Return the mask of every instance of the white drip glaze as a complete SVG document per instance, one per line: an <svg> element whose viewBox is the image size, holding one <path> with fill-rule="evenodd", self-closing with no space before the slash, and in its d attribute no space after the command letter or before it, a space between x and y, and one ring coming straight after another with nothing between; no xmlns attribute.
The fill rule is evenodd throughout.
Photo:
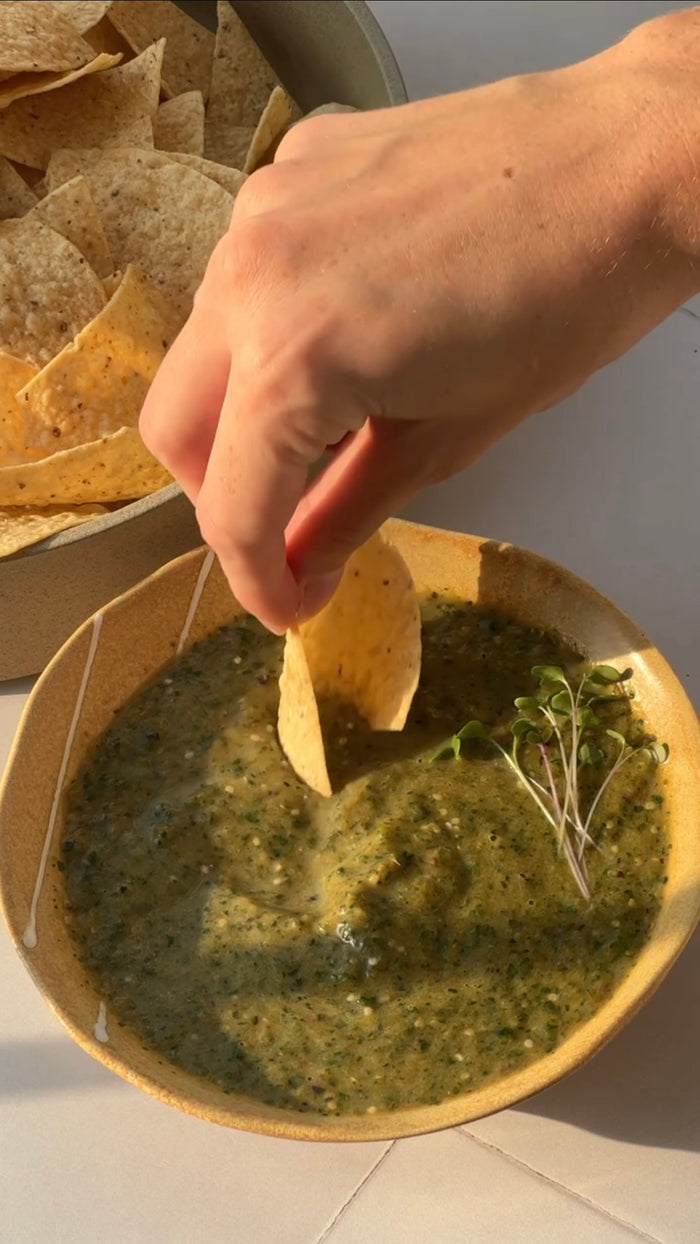
<svg viewBox="0 0 700 1244"><path fill-rule="evenodd" d="M92 632L84 669L69 730L67 736L57 780L35 886L31 902L29 919L22 938L24 946L29 949L35 948L38 940L36 924L37 910L46 871L61 796L74 739L96 651L103 618L100 612L93 617Z"/></svg>
<svg viewBox="0 0 700 1244"><path fill-rule="evenodd" d="M177 647L177 655L181 653L188 638L191 626L208 577L215 559L215 554L213 550L209 549L202 563L182 630L179 639Z"/></svg>
<svg viewBox="0 0 700 1244"><path fill-rule="evenodd" d="M109 1035L107 1027L107 1011L104 1001L100 1001L98 1011L96 1022L94 1026L93 1033L97 1041L103 1044L109 1042Z"/></svg>

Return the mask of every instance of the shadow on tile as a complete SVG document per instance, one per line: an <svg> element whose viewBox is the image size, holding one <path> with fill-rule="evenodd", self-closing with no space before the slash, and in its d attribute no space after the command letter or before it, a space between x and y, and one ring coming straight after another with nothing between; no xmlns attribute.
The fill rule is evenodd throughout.
<svg viewBox="0 0 700 1244"><path fill-rule="evenodd" d="M48 1040L44 1041L8 1042L0 1044L0 1097L24 1094L37 1094L100 1088L114 1088L123 1084L119 1078L97 1063L81 1050L67 1041Z"/></svg>
<svg viewBox="0 0 700 1244"><path fill-rule="evenodd" d="M594 1133L636 1144L700 1152L700 1077L698 1073L698 1034L700 1030L700 934L699 930L651 1001L615 1040L573 1076L518 1107L520 1111L565 1122Z"/></svg>

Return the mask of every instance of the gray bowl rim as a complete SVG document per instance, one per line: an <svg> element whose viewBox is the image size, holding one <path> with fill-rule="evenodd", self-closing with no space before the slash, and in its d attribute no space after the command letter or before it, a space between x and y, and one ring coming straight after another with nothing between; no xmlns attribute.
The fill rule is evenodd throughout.
<svg viewBox="0 0 700 1244"><path fill-rule="evenodd" d="M21 560L58 548L66 547L118 527L123 523L141 516L179 496L182 490L177 483L172 483L147 496L127 503L120 508L58 533L3 560L9 563ZM392 106L397 106L407 102L408 97L405 85L397 60L379 23L364 0L344 0L345 4L375 52Z"/></svg>

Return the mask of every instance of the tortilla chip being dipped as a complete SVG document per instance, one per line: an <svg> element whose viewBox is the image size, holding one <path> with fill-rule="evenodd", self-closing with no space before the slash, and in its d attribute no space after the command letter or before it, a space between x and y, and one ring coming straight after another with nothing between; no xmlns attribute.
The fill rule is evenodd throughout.
<svg viewBox="0 0 700 1244"><path fill-rule="evenodd" d="M420 677L421 625L419 608L410 573L399 552L378 532L348 560L340 584L332 599L320 613L287 635L281 679L278 732L282 749L298 775L321 794L331 794L318 703L328 699L352 706L374 730L402 730Z"/></svg>

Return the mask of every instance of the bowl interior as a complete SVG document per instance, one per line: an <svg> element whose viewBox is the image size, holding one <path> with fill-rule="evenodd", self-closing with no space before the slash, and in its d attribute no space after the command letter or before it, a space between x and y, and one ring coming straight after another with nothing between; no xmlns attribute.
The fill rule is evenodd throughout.
<svg viewBox="0 0 700 1244"><path fill-rule="evenodd" d="M649 996L689 937L700 913L700 732L696 715L673 672L639 629L606 599L569 573L530 553L471 536L454 534L393 520L385 529L406 558L419 591L448 590L467 600L508 613L524 624L553 630L576 642L592 660L633 666L638 695L656 732L670 744L672 761L664 772L671 844L668 886L650 941L607 1003L550 1055L494 1083L436 1105L379 1114L333 1118L295 1113L224 1093L196 1077L164 1063L127 1031L111 1025L107 1042L100 1024L101 1001L77 959L63 919L63 880L57 867L62 819L61 790L72 777L88 747L109 724L115 711L176 654L240 612L212 554L204 548L184 555L105 608L70 638L39 680L26 709L0 791L0 875L5 915L13 938L35 982L78 1043L119 1074L173 1105L223 1124L290 1137L335 1140L399 1137L465 1122L510 1105L555 1081L594 1053Z"/></svg>

